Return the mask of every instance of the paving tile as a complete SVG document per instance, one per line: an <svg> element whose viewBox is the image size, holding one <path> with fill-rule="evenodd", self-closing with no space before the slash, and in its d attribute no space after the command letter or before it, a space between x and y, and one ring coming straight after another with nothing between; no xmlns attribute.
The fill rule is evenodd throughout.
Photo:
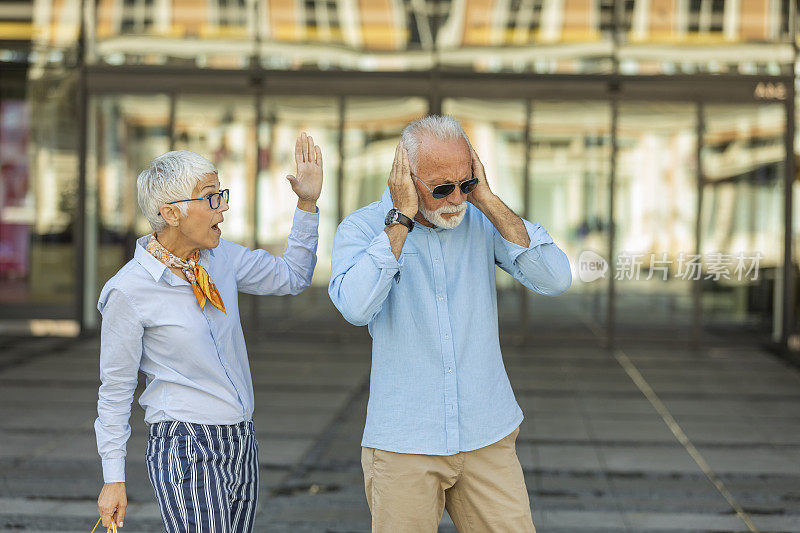
<svg viewBox="0 0 800 533"><path fill-rule="evenodd" d="M612 471L631 472L660 472L689 473L698 472L699 468L684 448L678 445L671 446L603 446L599 447L607 468Z"/></svg>
<svg viewBox="0 0 800 533"><path fill-rule="evenodd" d="M736 516L721 516L708 514L690 513L625 513L625 519L630 525L632 531L657 531L661 530L680 531L733 531L746 530L746 525Z"/></svg>
<svg viewBox="0 0 800 533"><path fill-rule="evenodd" d="M537 531L556 526L561 529L576 531L590 530L602 528L609 528L616 531L627 531L622 513L611 511L582 511L560 510L539 510L534 512L534 519Z"/></svg>
<svg viewBox="0 0 800 533"><path fill-rule="evenodd" d="M549 445L544 444L533 446L538 457L539 465L530 465L522 464L523 468L541 468L551 470L578 471L593 470L599 470L601 467L596 451L591 447L568 445Z"/></svg>
<svg viewBox="0 0 800 533"><path fill-rule="evenodd" d="M675 443L675 437L666 424L660 419L643 420L620 418L602 418L588 417L587 422L594 439L602 441L637 442L652 442Z"/></svg>
<svg viewBox="0 0 800 533"><path fill-rule="evenodd" d="M539 532L584 533L723 531L743 530L743 525L609 351L591 347L553 344L549 346L504 346L504 355L517 398L526 415L517 445ZM261 497L256 531L353 533L370 531L360 460L360 443L367 400L361 389L369 374L370 348L366 332L314 314L315 306L330 312L327 298L291 302L310 316L304 327L313 329L314 335L291 334L294 324L284 321L285 303L271 301L260 319L271 325L246 334L256 391L256 429L260 447ZM721 346L692 351L652 343L648 346L622 347L732 494L763 532L800 532L800 371L750 346ZM83 339L70 346L31 343L30 351L38 346L45 353L0 372L0 530L7 524L26 531L85 531L92 526L101 474L92 425L96 416L98 347L96 339ZM147 437L141 408L133 402L126 471L130 508L125 530L130 533L163 530L142 458ZM455 533L451 519L444 513L439 532ZM48 523L42 514L59 514L59 523Z"/></svg>
<svg viewBox="0 0 800 533"><path fill-rule="evenodd" d="M589 430L583 417L533 417L526 426L525 434L520 429L520 437L525 438L539 439L574 440L587 441L591 439Z"/></svg>
<svg viewBox="0 0 800 533"><path fill-rule="evenodd" d="M699 450L710 466L713 471L723 474L751 474L755 475L786 474L800 475L800 452L794 454L775 448L743 449L722 449L699 446Z"/></svg>

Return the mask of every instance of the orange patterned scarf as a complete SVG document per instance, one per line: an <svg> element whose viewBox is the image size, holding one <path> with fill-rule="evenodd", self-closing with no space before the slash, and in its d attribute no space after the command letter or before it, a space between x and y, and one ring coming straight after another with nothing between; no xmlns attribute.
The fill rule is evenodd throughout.
<svg viewBox="0 0 800 533"><path fill-rule="evenodd" d="M146 248L154 257L169 267L179 268L185 275L191 285L199 305L203 310L207 299L213 305L225 313L225 307L218 290L206 271L199 263L199 250L186 260L175 256L160 244L153 233L150 238Z"/></svg>

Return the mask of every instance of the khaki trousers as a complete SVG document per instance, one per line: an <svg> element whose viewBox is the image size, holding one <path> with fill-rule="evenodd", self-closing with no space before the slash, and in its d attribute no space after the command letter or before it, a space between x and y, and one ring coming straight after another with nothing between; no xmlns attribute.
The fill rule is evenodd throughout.
<svg viewBox="0 0 800 533"><path fill-rule="evenodd" d="M419 533L436 532L445 507L460 533L481 532L535 533L528 495L521 466L516 453L515 441L519 431L518 427L513 433L493 444L473 451L447 456L439 456L395 453L362 446L362 466L364 473L366 497L372 514L372 533Z"/></svg>

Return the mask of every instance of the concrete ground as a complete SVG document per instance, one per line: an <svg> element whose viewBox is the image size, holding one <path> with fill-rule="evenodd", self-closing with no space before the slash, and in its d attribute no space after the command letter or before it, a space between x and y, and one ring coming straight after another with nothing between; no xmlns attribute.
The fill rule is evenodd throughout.
<svg viewBox="0 0 800 533"><path fill-rule="evenodd" d="M800 532L800 372L747 342L716 342L694 351L665 342L626 341L613 351L579 339L545 335L527 344L510 334L503 339L505 361L525 417L518 442L518 454L524 469L538 532ZM245 318L254 382L262 484L256 530L275 532L368 532L370 525L359 460L360 442L368 390L369 340L365 329L344 325L320 299L278 304ZM88 532L96 521L96 501L102 482L93 429L98 387L98 338L79 339L0 338L0 530ZM129 506L124 529L130 533L163 530L144 466L145 432L142 409L134 402L127 469ZM440 531L455 531L445 512Z"/></svg>

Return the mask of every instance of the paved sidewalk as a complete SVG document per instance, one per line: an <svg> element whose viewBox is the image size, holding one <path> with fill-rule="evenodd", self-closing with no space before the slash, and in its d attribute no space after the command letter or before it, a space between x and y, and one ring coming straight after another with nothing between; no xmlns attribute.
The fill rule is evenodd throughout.
<svg viewBox="0 0 800 533"><path fill-rule="evenodd" d="M518 443L539 533L737 531L800 532L800 372L750 345L707 347L697 352L664 346L625 346L616 351L552 341L524 349L504 339L504 356L519 401L526 415ZM285 532L368 532L369 516L363 492L359 455L368 386L369 342L365 328L353 328L334 320L286 321L280 309L258 318L263 327L247 333L256 393L256 421L263 484L256 531ZM96 521L96 499L102 483L92 424L96 415L98 340L14 339L0 339L0 530L88 532ZM129 502L125 532L161 531L158 513L144 467L145 429L142 409L134 402L127 474ZM455 531L445 512L440 531Z"/></svg>

